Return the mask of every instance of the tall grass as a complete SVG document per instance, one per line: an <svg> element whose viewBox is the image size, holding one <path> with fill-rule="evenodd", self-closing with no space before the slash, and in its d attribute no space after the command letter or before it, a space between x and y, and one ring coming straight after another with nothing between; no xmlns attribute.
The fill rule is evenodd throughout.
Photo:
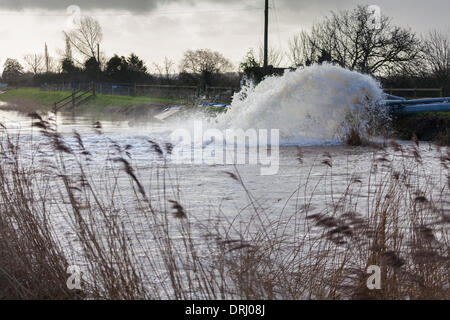
<svg viewBox="0 0 450 320"><path fill-rule="evenodd" d="M149 141L149 150L161 159L161 165L153 165L151 182L145 182L133 164L131 147L112 142L109 157L102 170L90 167L91 151L86 149L82 137L74 132L76 146L70 146L57 131L52 121L33 114L34 124L47 138L54 155L49 158L25 159L18 138L11 136L4 129L1 143L0 190L0 297L5 298L30 299L449 299L449 281L448 236L450 189L450 149L438 149L440 156L440 177L437 181L429 176L418 145L401 146L394 142L388 147L374 151L370 171L365 179L349 175L345 192L337 193L333 187L333 157L327 153L314 165L322 168L324 175L319 181L313 181L310 175L295 189L280 212L269 209L248 188L238 169L224 173L224 178L239 186L249 202L232 217L215 207L208 216L196 217L183 202L183 194L166 159L174 147ZM81 290L70 291L66 285L68 265L79 265L84 272ZM382 268L382 290L367 289L367 268L372 264ZM322 183L327 191L326 202L321 208L313 204L318 188ZM94 128L102 135L101 124L97 123ZM303 153L299 149L298 160L303 162ZM124 179L129 185L124 190Z"/></svg>

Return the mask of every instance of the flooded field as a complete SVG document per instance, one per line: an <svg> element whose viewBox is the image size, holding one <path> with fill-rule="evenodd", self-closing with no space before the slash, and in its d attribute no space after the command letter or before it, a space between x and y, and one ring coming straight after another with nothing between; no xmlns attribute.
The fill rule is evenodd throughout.
<svg viewBox="0 0 450 320"><path fill-rule="evenodd" d="M279 78L269 78L256 87L246 88L236 95L229 111L212 116L199 108L163 121L152 118L154 112L134 114L108 114L67 112L22 114L15 111L0 111L1 130L0 203L6 244L2 250L8 261L16 261L16 252L23 252L17 270L44 269L45 281L35 282L33 292L46 292L68 298L131 299L397 299L445 298L449 293L448 229L450 206L450 150L430 143L373 138L373 134L389 136L389 115L382 103L383 95L378 83L370 77L336 67L325 65L290 72ZM348 147L341 142L350 134L359 135L362 147ZM370 270L379 270L380 277L375 291L367 278ZM67 273L78 275L83 274L82 285L66 284Z"/></svg>
<svg viewBox="0 0 450 320"><path fill-rule="evenodd" d="M41 120L9 111L1 111L0 122L6 127L10 141L16 141L21 151L17 163L13 161L14 153L3 134L3 168L18 166L34 173L30 176L33 213L51 225L52 235L61 246L68 265L80 266L85 275L85 286L97 294L111 295L108 282L94 282L99 273L106 272L107 277L126 274L119 285L135 281L133 292L115 292L117 297L198 298L288 298L329 297L329 285L320 281L312 285L298 275L296 269L302 265L306 273L318 272L323 276L335 277L340 264L345 263L345 273L339 274L339 289L334 287L336 298L360 294L357 283L368 262L377 260L374 247L379 241L379 227L383 226L382 255L379 261L395 275L413 282L411 273L418 263L414 255L404 275L386 261L386 253L406 265L412 239L419 228L430 228L439 246L426 249L437 255L437 275L446 268L446 247L450 201L448 186L449 150L428 143L390 142L371 147L348 147L329 142L320 146L305 146L281 145L278 149L276 173L261 176L261 164L208 164L188 157L199 151L204 155L218 150L213 143L177 145L170 136L173 131L182 127L178 121L176 126L153 122L137 125L133 118L106 118L101 121L86 114L80 117L72 113L49 115L49 125L56 119L57 136L52 129L40 127ZM303 289L294 292L286 291L284 282L275 275L281 270ZM256 146L248 145L241 149L225 144L224 153L235 151L248 157ZM274 286L270 294L256 282L262 277ZM255 292L240 288L243 275ZM192 122L187 121L185 130L192 132ZM244 266L253 270L250 274L241 270ZM3 192L3 201L12 195ZM205 280L213 281L205 288ZM318 265L321 271L313 270Z"/></svg>
<svg viewBox="0 0 450 320"><path fill-rule="evenodd" d="M279 151L279 163L277 173L269 175L261 175L261 164L204 164L188 157L196 152L197 145L192 143L191 150L183 150L184 153L177 153L179 147L175 144L171 157L162 157L152 149L151 141L163 146L167 143L173 143L171 136L173 127L158 123L149 123L145 125L135 125L135 121L126 117L102 120L100 129L95 129L93 125L99 119L88 115L77 116L69 113L58 114L57 127L67 145L75 150L79 147L74 132L78 132L83 140L84 146L92 155L86 163L87 167L93 170L106 170L108 162L118 155L117 148L121 147L144 181L151 181L156 168L166 168L172 172L169 183L178 185L188 207L201 212L211 206L216 207L220 203L220 208L232 215L236 207L245 206L246 198L240 200L241 187L229 179L228 173L239 173L250 191L269 208L280 209L285 206L285 202L297 188L308 180L312 187L332 174L332 180L315 190L314 206L324 205L326 196L333 192L339 195L346 190L348 184L354 179L361 180L360 190L367 190L367 176L373 169L373 160L385 159L378 163L377 170L382 171L393 170L401 156L389 149L379 150L373 147L350 147L332 144L325 146L280 146ZM41 134L39 128L31 127L32 119L23 114L1 111L0 122L7 126L9 134L18 134L25 147L23 158L52 160L55 151L48 147L48 138ZM423 170L418 175L434 180L442 179L444 174L441 167L441 150L429 143L422 143L419 148L422 156ZM244 148L225 148L224 153L228 150L244 152L247 157L256 148L248 145ZM67 170L77 170L77 165L69 156L65 164ZM213 149L211 145L200 145L204 158ZM398 142L406 150L414 148L414 142ZM34 152L28 154L26 148L31 145ZM186 129L192 132L191 124L186 122Z"/></svg>

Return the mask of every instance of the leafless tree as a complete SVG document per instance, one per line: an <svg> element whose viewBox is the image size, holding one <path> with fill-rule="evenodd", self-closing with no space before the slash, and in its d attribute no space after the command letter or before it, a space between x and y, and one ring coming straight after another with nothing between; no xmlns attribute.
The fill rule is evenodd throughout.
<svg viewBox="0 0 450 320"><path fill-rule="evenodd" d="M44 69L44 56L41 54L28 54L24 56L24 61L26 65L27 69L27 70L35 75L41 73Z"/></svg>
<svg viewBox="0 0 450 320"><path fill-rule="evenodd" d="M59 60L55 58L50 56L49 59L49 72L59 73L62 72L62 66Z"/></svg>
<svg viewBox="0 0 450 320"><path fill-rule="evenodd" d="M153 64L158 73L160 77L165 79L168 80L172 77L175 72L175 64L170 58L166 57L165 56L164 60L161 65L156 63Z"/></svg>
<svg viewBox="0 0 450 320"><path fill-rule="evenodd" d="M66 59L72 61L73 57L72 48L71 44L70 39L66 34L65 36L65 49L63 53L62 52L63 59Z"/></svg>
<svg viewBox="0 0 450 320"><path fill-rule="evenodd" d="M427 63L429 73L430 73L438 80L443 83L450 81L450 36L448 32L434 30L429 33L427 37L424 41L424 57Z"/></svg>
<svg viewBox="0 0 450 320"><path fill-rule="evenodd" d="M373 22L373 17L366 6L359 6L355 9L333 13L321 22L314 25L312 29L307 35L304 31L295 37L290 44L290 60L297 65L304 64L308 61L317 62L328 60L349 69L371 74L385 74L399 68L404 68L406 64L411 64L420 58L421 47L419 39L411 30L392 25L392 21L389 17L382 15L376 25Z"/></svg>
<svg viewBox="0 0 450 320"><path fill-rule="evenodd" d="M56 59L50 55L47 44L45 44L44 51L43 59L44 71L48 73L61 71L60 68L60 66L57 60L58 59Z"/></svg>
<svg viewBox="0 0 450 320"><path fill-rule="evenodd" d="M179 68L181 72L185 72L189 73L200 74L210 73L212 74L217 73L221 73L231 71L233 67L232 63L227 59L219 52L214 52L209 49L202 49L198 50L190 50L186 51L182 60Z"/></svg>
<svg viewBox="0 0 450 320"><path fill-rule="evenodd" d="M305 31L301 31L292 38L289 42L289 46L288 57L290 61L291 65L296 67L301 66L309 65L313 60L316 56L315 50L317 50L310 40L310 35Z"/></svg>
<svg viewBox="0 0 450 320"><path fill-rule="evenodd" d="M274 67L280 67L282 64L284 60L285 55L283 51L274 47L269 47L268 50L268 65L272 65ZM256 59L259 65L262 66L264 65L264 48L261 44L258 48L258 55Z"/></svg>
<svg viewBox="0 0 450 320"><path fill-rule="evenodd" d="M68 32L64 32L65 37L67 42L71 48L75 49L82 59L77 60L73 57L76 62L81 63L90 58L94 58L97 60L98 51L97 53L98 45L102 42L103 36L102 29L98 21L91 17L87 16L81 18L78 22L77 26L72 30Z"/></svg>

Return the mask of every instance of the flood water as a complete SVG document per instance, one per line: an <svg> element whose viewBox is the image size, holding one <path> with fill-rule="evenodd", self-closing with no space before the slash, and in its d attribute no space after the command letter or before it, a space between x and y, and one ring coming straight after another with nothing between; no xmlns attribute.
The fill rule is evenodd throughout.
<svg viewBox="0 0 450 320"><path fill-rule="evenodd" d="M24 201L57 241L69 264L89 269L87 282L93 282L106 265L111 269L135 267L142 276L137 280L147 288L154 288L156 298L173 298L174 290L182 289L184 297L204 298L209 296L190 283L200 264L216 291L222 290L215 278L230 282L227 298L243 298L235 291L241 284L242 268L248 268L247 257L254 255L251 260L264 275L267 270L277 273L289 266L279 290L297 280L300 264L313 276L317 265L323 263L323 276L346 265L350 273L364 269L373 252L390 249L406 253L414 249L416 233L421 232L428 236L432 227L436 241L444 243L448 237L447 221L450 210L450 151L427 142L395 141L376 138L367 147L351 147L342 145L342 134L356 128L363 135L371 135L370 128L378 128L379 135L388 136L390 119L383 102L383 92L379 84L370 77L329 65L324 65L287 72L284 76L268 78L255 87L245 88L234 98L230 110L213 117L199 107L161 121L152 117L161 110L137 111L133 114L86 112L60 112L56 114L25 115L0 104L1 168L12 168L1 177L8 187L18 185L13 173L24 172L25 196L21 192L13 204L21 211L20 201ZM377 242L379 225L386 236L381 248ZM173 284L173 270L179 274L181 283ZM4 202L10 202L10 194L1 193ZM228 275L228 271L235 273L236 279ZM308 273L304 285L309 286Z"/></svg>
<svg viewBox="0 0 450 320"><path fill-rule="evenodd" d="M183 203L194 216L202 216L212 211L221 211L230 216L248 204L248 199L241 184L236 182L229 173L240 175L247 189L258 201L261 206L271 210L274 214L291 206L298 206L304 201L309 201L309 194L314 193L312 200L315 207L328 206L333 194L337 197L344 192L352 180L362 181L359 188L361 194L367 193L369 174L374 171L373 162L382 157L387 157L386 161L379 162L376 166L379 173L388 172L392 166L401 165L401 158L388 148L387 153L370 147L350 147L339 145L305 146L281 145L279 149L279 163L274 174L261 175L263 164L208 164L203 161L197 162L189 157L199 150L205 155L210 153L211 145L192 146L192 150L184 148L183 152L179 153L179 148L175 143L172 157L163 158L155 152L149 140L156 142L162 147L167 143L172 143L170 134L175 130L173 126L154 122L143 123L125 116L105 117L101 119L90 114L78 115L68 113L57 115L58 130L70 147L77 150L77 144L74 134L75 130L81 135L85 147L92 155L86 165L93 172L110 169L106 162L118 156L117 145L123 149L121 156L125 155L136 169L149 192L162 186L155 183L157 168L168 168L167 184L176 189ZM48 140L40 134L39 129L31 126L31 119L25 115L11 111L0 111L0 120L8 129L9 133L19 134L27 158L54 158L54 151L48 148ZM430 143L422 143L420 147L424 171L419 173L421 177L438 181L443 177L438 149ZM70 170L77 171L77 165L67 157L65 166ZM248 162L248 152L255 152L254 147L248 146L244 149L236 149L246 153ZM32 145L42 151L28 154L26 149ZM413 142L399 142L406 150L413 147ZM101 120L101 132L95 130L92 123ZM125 186L130 184L126 175L121 177ZM190 123L186 123L186 130L191 131ZM177 130L181 126L177 121ZM224 153L231 150L226 147ZM292 200L293 192L296 200ZM300 185L303 189L298 192Z"/></svg>
<svg viewBox="0 0 450 320"><path fill-rule="evenodd" d="M99 118L95 115L76 115L70 113L57 115L57 129L70 149L79 150L79 145L73 131L80 133L84 147L91 154L82 160L84 170L100 199L111 214L117 213L119 220L132 237L138 261L146 275L144 282L147 287L170 288L170 277L155 243L155 235L147 217L141 210L142 203L135 183L115 159L122 158L129 162L148 196L157 207L166 206L167 201L176 201L181 204L193 227L191 236L195 241L216 236L220 228L227 239L244 238L253 232L270 231L288 247L296 245L312 229L306 229L304 222L307 215L331 212L338 207L351 205L351 209L363 215L370 215L376 189L396 170L409 173L416 188L435 196L443 209L450 210L450 203L441 188L449 172L442 169L440 157L444 151L429 143L421 143L419 148L422 163L419 170L412 155L413 142L399 142L406 155L401 155L390 148L384 150L368 147L350 147L334 144L315 146L284 144L279 147L277 171L270 175L261 175L261 164L213 164L186 161L186 154L178 157L180 148L186 150L186 145L179 146L170 139L171 132L183 127L183 123L169 124L143 121L122 116ZM0 120L12 137L18 137L23 163L29 163L43 172L55 163L63 164L74 186L79 186L80 166L72 155L63 154L63 159L50 147L48 138L43 136L38 128L31 126L31 117L12 111L0 111ZM58 172L50 169L50 188L46 188L46 206L58 214L51 217L53 227L66 252L70 264L84 267L90 263L81 253L83 247L78 239L71 215L70 202L61 194L62 186ZM215 252L206 242L196 249L207 266ZM168 234L184 253L183 238L176 229ZM213 144L192 145L193 152L200 151L208 154ZM165 143L174 143L172 157L167 157ZM163 148L164 158L159 154L149 140ZM186 130L192 132L191 122L185 122ZM250 145L243 151L246 155L254 150ZM165 298L171 295L170 290L158 297ZM92 125L101 120L101 130ZM100 228L95 231L106 237ZM231 148L226 146L225 153ZM97 222L102 221L100 214ZM35 187L39 189L39 180Z"/></svg>

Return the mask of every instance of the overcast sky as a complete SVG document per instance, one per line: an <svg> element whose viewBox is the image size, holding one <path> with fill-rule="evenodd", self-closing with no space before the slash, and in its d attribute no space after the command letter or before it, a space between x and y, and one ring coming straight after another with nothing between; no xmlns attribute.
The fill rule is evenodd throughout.
<svg viewBox="0 0 450 320"><path fill-rule="evenodd" d="M263 42L264 0L72 0L0 0L0 72L7 57L16 58L22 61L24 55L30 53L43 53L45 41L52 55L58 57L58 51L64 48L62 31L69 29L71 19L67 9L70 5L77 5L81 10L81 14L92 16L99 20L103 28L104 36L102 50L109 57L114 54L125 55L134 52L146 61L152 71L154 62L159 63L167 56L178 63L186 49L210 48L219 51L237 65L250 47L257 47ZM271 9L270 20L270 44L275 47L286 49L289 38L302 29L306 29L331 11L354 8L358 4L374 4L379 6L383 13L393 18L395 24L411 28L419 33L423 33L433 28L448 30L450 26L450 0L378 0L372 1L356 0L270 0Z"/></svg>

